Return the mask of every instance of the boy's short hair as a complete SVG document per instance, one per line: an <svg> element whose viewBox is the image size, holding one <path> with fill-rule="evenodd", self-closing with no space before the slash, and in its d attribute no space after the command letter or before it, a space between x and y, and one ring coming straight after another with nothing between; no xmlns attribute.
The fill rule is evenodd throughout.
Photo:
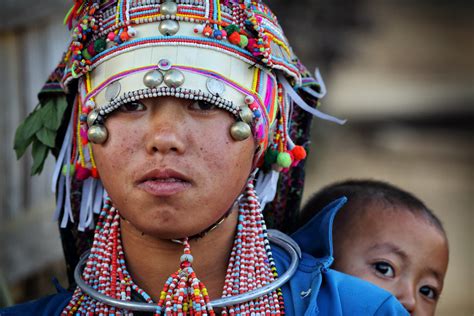
<svg viewBox="0 0 474 316"><path fill-rule="evenodd" d="M381 205L385 208L395 208L399 207L416 215L422 217L435 227L446 237L446 233L440 220L423 202L412 194L393 185L386 182L376 180L366 179L357 180L353 179L331 184L318 191L307 201L300 214L298 227L302 226L331 202L344 196L347 197L348 201L344 208L357 209L361 212L365 210L369 205ZM353 218L355 212L344 212L344 216L341 220L345 222Z"/></svg>

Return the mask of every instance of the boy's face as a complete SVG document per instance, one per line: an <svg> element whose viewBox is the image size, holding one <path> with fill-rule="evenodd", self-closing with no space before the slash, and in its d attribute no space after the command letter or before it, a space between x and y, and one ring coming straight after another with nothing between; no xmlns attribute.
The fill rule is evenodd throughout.
<svg viewBox="0 0 474 316"><path fill-rule="evenodd" d="M391 292L404 306L413 315L434 315L437 302L443 287L443 283L448 263L448 249L447 242L441 232L424 218L415 215L406 210L377 210L375 205L370 207L357 218L352 219L344 225L344 229L338 228L339 234L335 233L335 258L334 269L359 277L377 285Z"/></svg>

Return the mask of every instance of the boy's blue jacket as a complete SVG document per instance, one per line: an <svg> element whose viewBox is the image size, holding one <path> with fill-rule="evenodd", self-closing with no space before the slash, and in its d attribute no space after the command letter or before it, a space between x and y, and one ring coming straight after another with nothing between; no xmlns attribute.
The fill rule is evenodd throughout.
<svg viewBox="0 0 474 316"><path fill-rule="evenodd" d="M347 198L341 198L328 205L309 222L292 236L298 243L304 253L296 273L289 282L282 287L284 299L286 316L339 315L409 315L403 307L390 293L360 279L329 269L333 260L332 237L332 226L335 215L345 202ZM70 300L72 293L65 291L60 291L59 293L37 300L0 310L0 316L27 315L41 315L48 316L59 315ZM272 251L279 271L285 271L290 263L290 258L283 250L274 245Z"/></svg>

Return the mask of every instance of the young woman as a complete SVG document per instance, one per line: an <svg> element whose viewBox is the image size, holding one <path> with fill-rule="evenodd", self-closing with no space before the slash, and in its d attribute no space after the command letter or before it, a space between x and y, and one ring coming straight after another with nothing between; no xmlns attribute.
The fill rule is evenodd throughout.
<svg viewBox="0 0 474 316"><path fill-rule="evenodd" d="M274 197L279 173L297 165L305 156L305 149L292 143L290 132L297 105L316 116L337 121L313 108L322 92L321 82L311 77L293 53L275 17L265 5L258 1L215 1L199 0L165 1L151 0L85 1L77 0L65 21L73 27L72 40L61 64L47 87L53 89L58 78L69 100L64 138L59 127L56 139L61 143L55 175L58 201L58 216L63 227L70 227L76 210L80 212L74 223L83 231L95 227L93 243L76 267L74 293L65 292L1 312L6 315L26 313L30 315L121 315L125 314L190 315L338 315L403 315L404 309L390 294L366 283L328 269L330 262L324 258L317 259L300 252L298 245L287 236L276 231L267 231L260 202L271 201ZM61 117L58 104L43 97L43 108L55 104L55 117ZM102 209L94 226L94 213Z"/></svg>

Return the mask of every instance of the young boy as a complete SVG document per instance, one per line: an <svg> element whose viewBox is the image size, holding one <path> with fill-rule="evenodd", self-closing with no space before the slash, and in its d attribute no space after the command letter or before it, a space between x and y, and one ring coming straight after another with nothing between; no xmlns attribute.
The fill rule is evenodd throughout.
<svg viewBox="0 0 474 316"><path fill-rule="evenodd" d="M303 250L314 254L323 252L330 253L329 259L334 258L333 269L358 277L375 284L387 290L397 297L411 315L434 315L437 303L442 290L448 263L448 243L446 234L440 221L420 200L411 194L387 183L370 180L350 180L327 186L312 197L302 209L300 223L305 225L292 236L302 245ZM327 240L314 240L315 233L326 226L330 227L334 219L334 235L332 236L331 227L327 233ZM342 198L328 205L331 201ZM343 208L336 216L336 211ZM334 253L333 251L332 238L334 242Z"/></svg>

